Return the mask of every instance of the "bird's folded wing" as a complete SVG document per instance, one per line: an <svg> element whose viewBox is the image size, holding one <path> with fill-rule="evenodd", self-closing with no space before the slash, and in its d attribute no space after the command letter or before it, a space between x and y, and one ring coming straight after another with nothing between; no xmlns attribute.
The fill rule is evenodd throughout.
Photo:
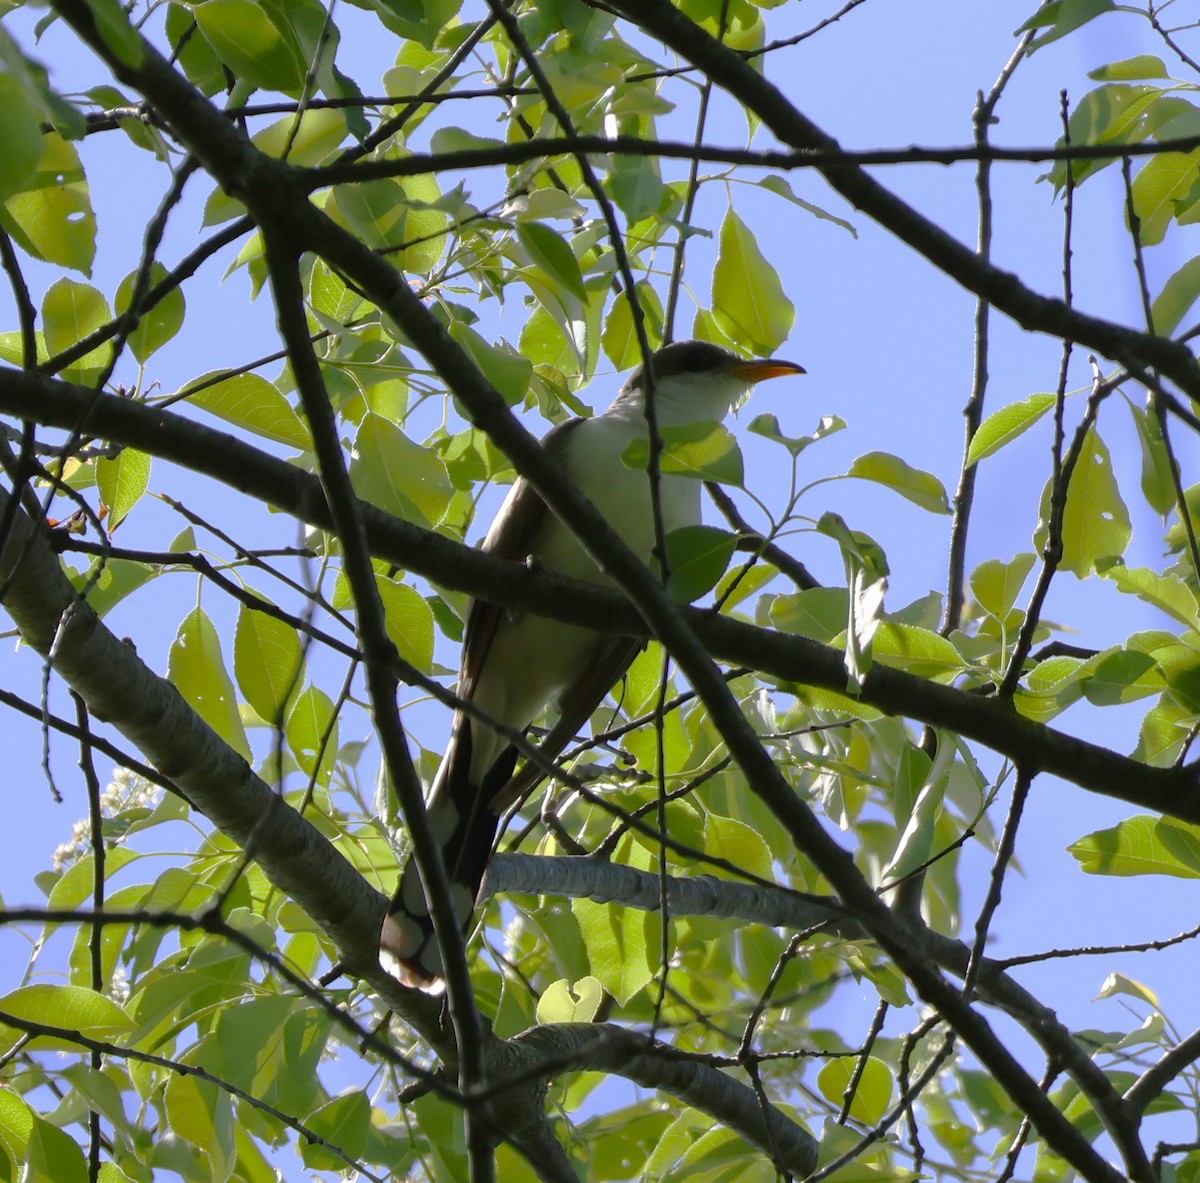
<svg viewBox="0 0 1200 1183"><path fill-rule="evenodd" d="M646 642L620 637L604 637L597 642L596 649L585 664L580 676L558 699L559 719L536 747L546 761L554 761L574 739L601 703L608 692L625 674ZM526 760L491 802L492 809L498 814L528 796L547 775L543 763Z"/></svg>

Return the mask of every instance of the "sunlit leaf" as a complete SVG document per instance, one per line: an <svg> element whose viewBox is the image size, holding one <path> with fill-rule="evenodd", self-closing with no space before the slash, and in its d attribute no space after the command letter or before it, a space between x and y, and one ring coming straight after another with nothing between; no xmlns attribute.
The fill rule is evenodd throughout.
<svg viewBox="0 0 1200 1183"><path fill-rule="evenodd" d="M1127 547L1132 533L1128 512L1121 497L1112 468L1109 451L1094 426L1087 433L1071 476L1063 517L1061 534L1063 549L1061 565L1083 579L1104 561L1119 557ZM1042 496L1041 521L1035 534L1035 544L1040 551L1045 549L1052 482L1048 482Z"/></svg>
<svg viewBox="0 0 1200 1183"><path fill-rule="evenodd" d="M96 465L96 482L102 497L109 510L109 532L117 528L145 493L149 484L152 459L150 455L131 448L122 448L114 458L100 457Z"/></svg>
<svg viewBox="0 0 1200 1183"><path fill-rule="evenodd" d="M350 474L359 495L387 512L404 519L431 526L442 520L454 491L444 462L430 450L413 442L395 425L374 414L368 414L363 419L355 439Z"/></svg>
<svg viewBox="0 0 1200 1183"><path fill-rule="evenodd" d="M309 776L316 776L321 783L327 783L331 774L338 743L338 724L332 701L319 687L309 686L293 700L286 722L285 731L289 746L300 768Z"/></svg>
<svg viewBox="0 0 1200 1183"><path fill-rule="evenodd" d="M42 315L46 346L52 355L56 355L78 344L114 318L112 311L104 295L90 285L62 277L48 288L43 302ZM89 351L64 370L64 376L86 381L87 376L105 366L112 356L112 342L104 342Z"/></svg>
<svg viewBox="0 0 1200 1183"><path fill-rule="evenodd" d="M44 136L44 151L33 175L20 190L6 199L0 214L0 223L20 246L34 257L90 275L96 247L96 220L92 209L88 185L77 149L56 133Z"/></svg>
<svg viewBox="0 0 1200 1183"><path fill-rule="evenodd" d="M659 455L659 472L739 486L744 480L742 456L734 436L722 423L698 422L693 424L664 426L660 430L662 449ZM650 446L648 439L635 439L622 453L622 462L630 468L645 469L649 466Z"/></svg>
<svg viewBox="0 0 1200 1183"><path fill-rule="evenodd" d="M185 617L170 648L168 659L168 675L188 703L217 734L245 757L249 759L250 751L238 710L234 686L225 667L219 634L207 615L198 606Z"/></svg>
<svg viewBox="0 0 1200 1183"><path fill-rule="evenodd" d="M303 648L299 635L293 626L264 611L258 611L244 605L239 610L234 637L234 672L241 692L260 717L271 725L281 720L285 704L298 688L303 669Z"/></svg>
<svg viewBox="0 0 1200 1183"><path fill-rule="evenodd" d="M983 422L972 438L967 455L967 464L974 464L992 454L1022 434L1037 422L1054 404L1055 395L1048 393L1037 393L1018 403L1010 404L990 414Z"/></svg>
<svg viewBox="0 0 1200 1183"><path fill-rule="evenodd" d="M128 338L129 347L139 362L144 363L151 355L174 337L183 325L186 311L185 298L180 287L174 287L152 308L142 313L136 327ZM132 301L136 272L132 272L123 279L118 287L115 302L116 313L123 314L128 310ZM156 261L150 267L148 290L166 278L166 269Z"/></svg>
<svg viewBox="0 0 1200 1183"><path fill-rule="evenodd" d="M817 1082L821 1093L831 1104L840 1109L844 1103L850 1085L861 1067L861 1075L853 1094L849 1110L850 1116L868 1126L874 1125L886 1112L890 1104L893 1090L892 1075L884 1061L873 1056L866 1057L865 1063L850 1055L829 1060L818 1075Z"/></svg>
<svg viewBox="0 0 1200 1183"><path fill-rule="evenodd" d="M1021 553L1006 563L998 559L988 560L980 564L971 575L969 580L971 591L977 603L986 611L999 620L1005 620L1012 609L1036 561L1036 556L1031 553Z"/></svg>
<svg viewBox="0 0 1200 1183"><path fill-rule="evenodd" d="M203 376L182 391L192 405L197 406L231 423L268 439L302 448L311 448L311 439L307 426L278 388L257 374L245 373L210 382L211 376Z"/></svg>
<svg viewBox="0 0 1200 1183"><path fill-rule="evenodd" d="M950 513L950 506L944 487L938 478L927 472L914 468L898 457L888 453L876 451L858 457L852 464L847 472L848 476L872 481L890 488L912 502L935 513Z"/></svg>
<svg viewBox="0 0 1200 1183"><path fill-rule="evenodd" d="M725 333L738 345L754 353L769 355L785 341L791 330L795 317L794 306L784 290L778 274L763 254L752 231L731 208L726 214L720 230L718 255L713 274L713 314Z"/></svg>
<svg viewBox="0 0 1200 1183"><path fill-rule="evenodd" d="M250 0L203 0L192 9L201 32L228 68L237 76L258 87L290 94L299 93L307 72L307 66L293 37L289 38L274 24L263 7Z"/></svg>
<svg viewBox="0 0 1200 1183"><path fill-rule="evenodd" d="M1172 819L1147 815L1139 815L1122 821L1112 828L1095 832L1071 844L1068 849L1086 873L1117 876L1159 874L1182 878L1200 878L1200 828Z"/></svg>
<svg viewBox="0 0 1200 1183"><path fill-rule="evenodd" d="M559 979L548 986L538 1000L536 1014L539 1023L592 1022L603 1000L603 987L596 977L583 977L572 986L567 979Z"/></svg>
<svg viewBox="0 0 1200 1183"><path fill-rule="evenodd" d="M849 590L845 648L845 663L851 689L860 686L872 662L872 643L881 621L889 574L886 558L881 548L867 535L850 529L838 515L826 512L817 523L817 530L837 541L843 557Z"/></svg>

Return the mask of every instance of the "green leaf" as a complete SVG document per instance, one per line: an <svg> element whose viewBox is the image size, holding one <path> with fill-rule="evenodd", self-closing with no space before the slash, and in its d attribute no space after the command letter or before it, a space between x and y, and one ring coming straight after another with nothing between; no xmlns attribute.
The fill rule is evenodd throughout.
<svg viewBox="0 0 1200 1183"><path fill-rule="evenodd" d="M88 10L96 29L104 43L123 65L136 69L141 66L145 56L145 49L139 33L133 26L125 9L117 0L88 0Z"/></svg>
<svg viewBox="0 0 1200 1183"><path fill-rule="evenodd" d="M816 530L838 541L845 567L849 592L845 647L845 662L851 693L860 686L870 668L872 643L881 620L889 573L886 558L881 548L867 535L850 529L839 515L826 512L818 521Z"/></svg>
<svg viewBox="0 0 1200 1183"><path fill-rule="evenodd" d="M658 913L641 912L613 904L600 904L585 898L576 898L571 901L571 909L578 923L588 957L590 972L621 1006L625 1005L652 979L661 951L661 918ZM644 846L626 837L615 852L614 861L642 870L651 869L652 857Z"/></svg>
<svg viewBox="0 0 1200 1183"><path fill-rule="evenodd" d="M1139 815L1120 822L1117 826L1092 833L1070 845L1067 849L1078 861L1082 870L1089 873L1124 877L1151 874L1159 874L1182 878L1200 878L1200 827L1158 816Z"/></svg>
<svg viewBox="0 0 1200 1183"><path fill-rule="evenodd" d="M1046 27L1049 31L1036 39L1029 47L1030 54L1045 45L1064 36L1099 16L1116 8L1115 0L1051 0L1051 2L1042 6L1035 15L1025 22L1016 32L1020 32Z"/></svg>
<svg viewBox="0 0 1200 1183"><path fill-rule="evenodd" d="M166 1117L171 1133L193 1146L205 1156L213 1181L228 1179L234 1166L236 1129L233 1117L231 1096L211 1083L193 1076L173 1073L168 1077L163 1096Z"/></svg>
<svg viewBox="0 0 1200 1183"><path fill-rule="evenodd" d="M290 114L255 133L251 138L252 144L266 155L276 159L286 158L290 164L300 167L311 167L322 163L338 146L346 136L347 126L342 112L330 109L310 110L298 115ZM245 210L244 204L217 187L205 203L203 222L207 227L240 216Z"/></svg>
<svg viewBox="0 0 1200 1183"><path fill-rule="evenodd" d="M1106 81L1110 80L1123 81L1142 79L1166 79L1170 76L1163 60L1155 55L1142 54L1104 65L1088 72L1088 77L1098 81Z"/></svg>
<svg viewBox="0 0 1200 1183"><path fill-rule="evenodd" d="M570 246L560 233L541 223L530 221L517 224L517 238L529 255L533 265L541 270L546 280L553 286L560 287L585 304L588 299L579 264Z"/></svg>
<svg viewBox="0 0 1200 1183"><path fill-rule="evenodd" d="M874 658L884 665L903 670L924 678L946 682L951 681L968 668L968 664L951 641L930 630L889 620L879 623L874 635L873 644Z"/></svg>
<svg viewBox="0 0 1200 1183"><path fill-rule="evenodd" d="M1055 395L1050 393L1036 393L1021 402L1008 405L994 412L985 419L970 441L966 463L972 465L994 453L1022 434L1037 422L1055 404Z"/></svg>
<svg viewBox="0 0 1200 1183"><path fill-rule="evenodd" d="M1200 601L1188 585L1179 577L1173 574L1161 575L1148 568L1128 568L1121 562L1103 569L1100 574L1111 581L1124 593L1134 595L1145 602L1158 608L1176 620L1200 633Z"/></svg>
<svg viewBox="0 0 1200 1183"><path fill-rule="evenodd" d="M0 28L0 74L11 78L20 89L24 101L31 106L37 119L50 124L61 137L70 140L83 139L87 129L86 119L79 107L65 99L51 87L47 70L42 64L27 57L13 38L5 29ZM14 143L14 150L20 158L21 146ZM20 134L19 125L15 125L13 130ZM11 11L13 6L7 6L5 12ZM7 140L0 140L8 148ZM0 193L0 200L7 195Z"/></svg>
<svg viewBox="0 0 1200 1183"><path fill-rule="evenodd" d="M43 326L47 348L54 356L73 346L113 319L113 313L102 293L90 285L67 278L60 278L47 290L42 307ZM78 381L88 381L88 376L103 368L111 360L113 347L111 342L105 342L84 355L63 371L63 375Z"/></svg>
<svg viewBox="0 0 1200 1183"><path fill-rule="evenodd" d="M593 1021L603 1001L603 988L597 977L583 977L572 987L567 979L559 979L546 988L538 1000L536 1011L537 1021L542 1024L573 1022L585 1023Z"/></svg>
<svg viewBox="0 0 1200 1183"><path fill-rule="evenodd" d="M88 1171L82 1151L76 1142L64 1131L35 1115L27 1142L24 1166L21 1176L22 1183L87 1183Z"/></svg>
<svg viewBox="0 0 1200 1183"><path fill-rule="evenodd" d="M571 900L571 908L578 922L588 956L592 975L624 1007L652 979L660 950L661 920L657 913L644 912L612 904L598 904L589 899L578 898Z"/></svg>
<svg viewBox="0 0 1200 1183"><path fill-rule="evenodd" d="M103 500L109 511L109 532L114 532L145 493L148 487L151 469L151 456L132 448L122 448L115 458L101 457L96 462L96 482Z"/></svg>
<svg viewBox="0 0 1200 1183"><path fill-rule="evenodd" d="M1093 704L1102 706L1134 701L1164 689L1164 679L1154 658L1146 653L1122 649L1104 655L1080 680L1084 696Z"/></svg>
<svg viewBox="0 0 1200 1183"><path fill-rule="evenodd" d="M422 672L428 673L432 670L434 641L434 623L432 610L424 598L413 588L403 583L377 576L377 584L385 612L385 626L402 659Z"/></svg>
<svg viewBox="0 0 1200 1183"><path fill-rule="evenodd" d="M106 995L80 986L36 984L20 987L0 998L0 1012L13 1019L30 1021L101 1039L117 1035L133 1029L134 1023L121 1007Z"/></svg>
<svg viewBox="0 0 1200 1183"><path fill-rule="evenodd" d="M89 274L96 250L96 224L84 171L77 150L56 132L44 136L44 152L33 176L20 191L7 198L0 214L0 223L23 249L38 259Z"/></svg>
<svg viewBox="0 0 1200 1183"><path fill-rule="evenodd" d="M818 206L799 197L795 194L786 178L775 174L771 174L754 183L796 205L821 220L829 221L850 233L853 237L857 238L857 230L852 223Z"/></svg>
<svg viewBox="0 0 1200 1183"><path fill-rule="evenodd" d="M264 721L272 725L282 721L286 704L298 689L303 675L304 657L301 639L293 626L267 613L242 605L239 610L234 639L234 672L239 688L247 701Z"/></svg>
<svg viewBox="0 0 1200 1183"><path fill-rule="evenodd" d="M306 425L277 387L257 374L246 373L229 377L206 385L214 375L205 375L180 392L193 405L201 408L228 422L271 440L308 450L312 445L311 436Z"/></svg>
<svg viewBox="0 0 1200 1183"><path fill-rule="evenodd" d="M487 380L506 401L510 406L521 402L528 392L533 370L531 362L506 343L499 345L492 345L473 329L457 320L450 323L450 336L466 350Z"/></svg>
<svg viewBox="0 0 1200 1183"><path fill-rule="evenodd" d="M353 1090L335 1098L315 1110L304 1119L304 1125L352 1158L361 1158L366 1150L371 1126L371 1105L366 1093L360 1090ZM345 1161L318 1144L301 1139L300 1150L305 1166L312 1170L336 1171L346 1169Z"/></svg>
<svg viewBox="0 0 1200 1183"><path fill-rule="evenodd" d="M144 313L128 339L129 346L139 363L144 364L149 357L177 334L184 323L185 313L185 300L182 290L177 287L166 294L155 306ZM137 272L130 272L118 286L115 303L117 312L122 315L130 308ZM166 278L167 273L163 265L155 261L151 267L147 290Z"/></svg>
<svg viewBox="0 0 1200 1183"><path fill-rule="evenodd" d="M373 413L364 416L355 439L350 474L357 494L388 513L423 526L433 527L441 522L453 497L454 489L444 462L431 450L414 443L394 424Z"/></svg>
<svg viewBox="0 0 1200 1183"><path fill-rule="evenodd" d="M1144 497L1154 510L1165 517L1176 506L1176 492L1171 458L1165 442L1159 417L1151 408L1144 409L1129 405L1137 429L1141 456L1141 486Z"/></svg>
<svg viewBox="0 0 1200 1183"><path fill-rule="evenodd" d="M658 161L654 157L618 154L612 157L607 186L614 200L631 225L650 217L662 208L666 194Z"/></svg>
<svg viewBox="0 0 1200 1183"><path fill-rule="evenodd" d="M1128 545L1132 532L1128 512L1121 498L1106 446L1094 427L1087 433L1071 477L1062 523L1063 552L1061 565L1083 579L1106 560L1121 556ZM1041 520L1035 534L1035 544L1040 551L1045 549L1052 482L1048 481L1042 497Z"/></svg>
<svg viewBox="0 0 1200 1183"><path fill-rule="evenodd" d="M822 587L804 590L798 593L776 596L769 605L769 624L781 631L811 638L827 645L845 631L849 611L847 589Z"/></svg>
<svg viewBox="0 0 1200 1183"><path fill-rule="evenodd" d="M762 253L748 227L730 207L720 229L718 257L713 273L712 292L713 314L723 331L737 344L755 353L769 355L785 341L794 323L795 315L794 305L786 295L778 275Z"/></svg>
<svg viewBox="0 0 1200 1183"><path fill-rule="evenodd" d="M858 457L847 472L848 476L872 481L892 489L910 501L934 513L949 513L951 508L943 485L934 475L910 466L900 458L886 452L876 451Z"/></svg>
<svg viewBox="0 0 1200 1183"><path fill-rule="evenodd" d="M864 1064L859 1057L843 1056L828 1061L818 1074L817 1082L820 1092L831 1104L840 1109L844 1102L846 1092L861 1064L862 1073L854 1094L849 1111L851 1117L869 1127L874 1126L885 1114L890 1104L893 1090L892 1075L884 1061L873 1056L867 1057Z"/></svg>
<svg viewBox="0 0 1200 1183"><path fill-rule="evenodd" d="M782 432L777 417L773 414L762 414L754 418L747 427L750 432L783 445L793 457L797 456L810 445L846 428L846 422L838 416L828 415L822 417L816 430L808 436L790 437Z"/></svg>
<svg viewBox="0 0 1200 1183"><path fill-rule="evenodd" d="M1166 281L1158 295L1154 298L1151 309L1154 332L1163 336L1172 336L1185 316L1200 296L1200 257L1195 257L1182 264Z"/></svg>
<svg viewBox="0 0 1200 1183"><path fill-rule="evenodd" d="M232 747L246 758L250 759L250 750L238 711L235 691L222 657L219 634L203 610L198 607L185 617L170 648L168 659L169 677L192 708Z"/></svg>
<svg viewBox="0 0 1200 1183"><path fill-rule="evenodd" d="M4 200L23 189L33 176L44 154L44 146L39 113L15 77L7 73L0 73L0 141L5 147L0 156L0 200Z"/></svg>
<svg viewBox="0 0 1200 1183"><path fill-rule="evenodd" d="M301 91L308 68L294 39L285 37L260 5L250 0L203 0L191 9L201 32L217 54L234 75L255 87L278 91L295 96Z"/></svg>
<svg viewBox="0 0 1200 1183"><path fill-rule="evenodd" d="M770 848L762 836L751 826L739 820L712 812L707 812L704 819L704 850L706 855L724 860L741 869L768 880L772 876L773 858Z"/></svg>
<svg viewBox="0 0 1200 1183"><path fill-rule="evenodd" d="M601 336L601 344L605 354L617 370L623 372L641 364L642 357L633 322L633 314L627 294L623 291L617 294L605 323ZM638 301L645 321L646 332L651 348L656 348L661 344L663 327L663 309L657 293L651 285L643 283L637 286Z"/></svg>
<svg viewBox="0 0 1200 1183"><path fill-rule="evenodd" d="M1156 86L1108 83L1086 94L1070 117L1068 126L1071 144L1120 144L1142 141L1174 117L1194 109L1187 101ZM1096 159L1071 162L1072 175L1077 183L1109 166L1113 160ZM1048 176L1060 191L1066 182L1066 162L1056 162Z"/></svg>
<svg viewBox="0 0 1200 1183"><path fill-rule="evenodd" d="M743 460L735 438L723 424L704 421L690 424L664 426L660 431L663 446L659 456L660 473L684 476L699 480L709 480L740 487L744 482ZM635 439L622 453L622 463L630 468L646 470L649 463L650 447L648 439Z"/></svg>
<svg viewBox="0 0 1200 1183"><path fill-rule="evenodd" d="M707 525L693 525L671 531L666 538L669 595L678 603L690 603L711 590L724 574L736 545L736 537L730 532Z"/></svg>
<svg viewBox="0 0 1200 1183"><path fill-rule="evenodd" d="M338 747L338 725L332 702L324 692L315 686L309 686L295 699L288 715L285 729L289 746L297 763L305 774L311 777L315 775L320 783L327 784L331 775Z"/></svg>
<svg viewBox="0 0 1200 1183"><path fill-rule="evenodd" d="M1138 742L1133 753L1133 758L1152 767L1160 768L1173 766L1185 744L1191 742L1195 713L1193 706L1174 701L1170 695L1164 695L1160 700L1145 716L1140 729Z"/></svg>
<svg viewBox="0 0 1200 1183"><path fill-rule="evenodd" d="M1163 241L1168 225L1177 213L1176 203L1187 197L1200 176L1200 149L1189 153L1170 152L1150 158L1134 177L1132 185L1132 205L1140 224L1140 236L1143 246L1155 245Z"/></svg>
<svg viewBox="0 0 1200 1183"><path fill-rule="evenodd" d="M387 179L339 187L327 207L328 212L372 247L385 252L399 270L427 274L433 270L445 251L446 241L444 232L450 222L447 214L435 207L442 193L435 175L427 174L397 180Z"/></svg>
<svg viewBox="0 0 1200 1183"><path fill-rule="evenodd" d="M1017 555L1007 563L995 559L982 562L970 576L969 584L976 602L988 613L1002 621L1007 619L1036 561L1035 554L1026 552Z"/></svg>
<svg viewBox="0 0 1200 1183"><path fill-rule="evenodd" d="M1161 1004L1158 996L1152 989L1128 975L1113 971L1106 978L1096 999L1104 999L1121 996L1134 998L1161 1012Z"/></svg>

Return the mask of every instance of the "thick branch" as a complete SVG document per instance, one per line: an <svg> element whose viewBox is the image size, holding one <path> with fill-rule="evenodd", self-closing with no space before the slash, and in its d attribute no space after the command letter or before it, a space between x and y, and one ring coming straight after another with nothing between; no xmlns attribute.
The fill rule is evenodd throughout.
<svg viewBox="0 0 1200 1183"><path fill-rule="evenodd" d="M663 1091L722 1122L764 1153L790 1174L800 1177L810 1174L816 1165L817 1144L810 1134L773 1107L765 1108L757 1092L728 1074L703 1063L680 1057L667 1045L609 1024L553 1024L533 1027L509 1042L512 1075L527 1071L550 1076L546 1066L606 1072L625 1077L639 1086Z"/></svg>
<svg viewBox="0 0 1200 1183"><path fill-rule="evenodd" d="M1021 716L1005 704L877 665L868 674L859 697L862 702L888 713L959 733L986 746L1034 772L1046 772L1094 792L1190 822L1200 823L1200 804L1195 767L1153 768ZM230 435L155 408L44 377L0 368L0 410L52 427L82 430L189 467L312 525L327 529L332 525L317 478ZM647 636L647 628L636 611L617 593L483 554L361 503L360 508L372 553L443 586L496 603L632 636ZM691 609L686 615L716 657L798 684L845 692L846 682L842 653L816 642Z"/></svg>

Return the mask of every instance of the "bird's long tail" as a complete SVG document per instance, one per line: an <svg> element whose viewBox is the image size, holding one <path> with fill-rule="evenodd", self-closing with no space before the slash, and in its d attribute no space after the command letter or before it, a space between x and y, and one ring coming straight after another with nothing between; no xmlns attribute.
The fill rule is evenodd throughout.
<svg viewBox="0 0 1200 1183"><path fill-rule="evenodd" d="M427 802L428 820L439 845L458 925L465 936L470 927L474 906L493 848L499 817L490 805L513 775L517 753L512 745L504 749L477 785L471 782L471 721L462 717L457 725ZM381 931L381 958L405 983L421 986L443 976L442 959L415 859L409 854Z"/></svg>

